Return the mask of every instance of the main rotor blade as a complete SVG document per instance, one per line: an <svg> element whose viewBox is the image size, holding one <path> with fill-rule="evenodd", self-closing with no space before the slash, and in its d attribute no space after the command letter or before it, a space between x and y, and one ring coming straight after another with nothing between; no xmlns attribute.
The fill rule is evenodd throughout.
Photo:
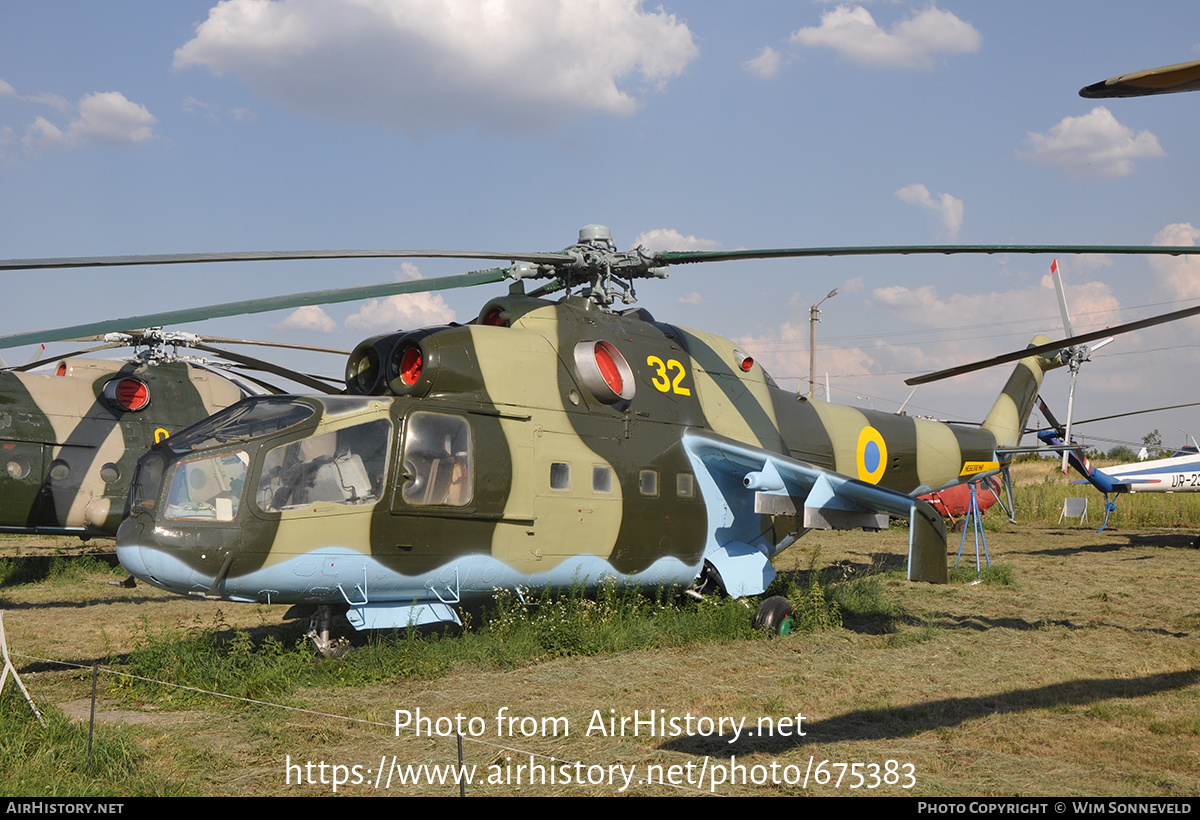
<svg viewBox="0 0 1200 820"><path fill-rule="evenodd" d="M1200 90L1200 61L1186 62L1124 74L1084 87L1079 92L1079 96L1087 98L1110 98L1144 96L1196 90Z"/></svg>
<svg viewBox="0 0 1200 820"><path fill-rule="evenodd" d="M726 251L664 251L654 255L657 262L672 264L778 258L828 257L881 255L1036 254L1104 254L1127 255L1185 255L1200 254L1200 246L1034 245L912 245L908 246L876 246L773 249L749 249Z"/></svg>
<svg viewBox="0 0 1200 820"><path fill-rule="evenodd" d="M1063 348L1082 344L1110 336L1114 336L1194 316L1200 315L1200 305L1145 319L1071 337L1063 340L1026 348L984 360L954 367L932 373L906 379L905 384L911 385L928 383L1019 360L1028 356L1054 352Z"/></svg>
<svg viewBox="0 0 1200 820"><path fill-rule="evenodd" d="M449 258L522 261L540 264L561 265L573 263L573 258L560 253L518 253L426 250L334 250L321 251L244 252L143 255L21 259L0 260L0 270L22 270L208 263L227 262L378 258Z"/></svg>
<svg viewBox="0 0 1200 820"><path fill-rule="evenodd" d="M208 319L273 311L318 304L327 304L376 298L394 295L466 287L502 281L507 276L508 268L498 268L442 277L343 288L234 302L205 307L185 309L86 324L57 329L0 336L0 349L29 344L57 341L130 329L193 323Z"/></svg>

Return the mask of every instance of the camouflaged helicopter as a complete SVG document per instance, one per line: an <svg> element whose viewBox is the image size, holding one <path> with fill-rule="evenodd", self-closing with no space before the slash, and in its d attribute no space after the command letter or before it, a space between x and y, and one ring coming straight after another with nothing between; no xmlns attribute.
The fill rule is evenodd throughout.
<svg viewBox="0 0 1200 820"><path fill-rule="evenodd" d="M252 376L243 375L179 354L179 347L196 347L281 376L289 376L314 389L329 391L328 384L253 358L211 346L211 342L241 343L245 340L221 339L153 328L132 333L110 333L90 340L100 344L63 356L0 369L0 504L0 532L113 537L126 509L126 498L137 459L152 445L248 396L264 392L281 392ZM136 348L133 358L109 361L83 355L128 346ZM346 352L319 348L307 348L332 353ZM49 365L50 372L33 372Z"/></svg>
<svg viewBox="0 0 1200 820"><path fill-rule="evenodd" d="M1196 253L1200 248L1057 246L945 246L680 252L617 251L606 227L591 225L564 252L536 254L413 251L313 252L121 258L118 264L268 259L430 256L516 260L507 267L414 282L279 297L262 310L396 293L514 280L507 294L490 299L472 322L373 336L348 357L345 395L250 397L151 447L138 463L117 541L118 557L132 574L164 589L216 599L302 605L312 612L310 635L322 653L339 651L328 630L339 611L358 631L460 622L459 608L490 597L497 587L539 588L617 584L753 596L764 593L775 574L770 559L813 528L886 528L891 516L909 520L908 578L937 584L947 580L946 532L941 517L916 496L998 472L1018 444L1045 372L1064 363L1060 353L1089 335L1053 342L1041 335L1027 348L978 366L1019 361L980 427L963 426L821 402L785 390L733 340L656 321L645 309L615 307L634 300L634 279L663 278L669 265L744 259L901 253ZM787 631L791 606L779 597L762 602L755 619L769 631ZM107 260L22 260L7 267L109 264ZM247 306L199 308L195 315L227 315ZM923 382L979 367L973 364L908 381ZM1138 325L1200 313L1197 307ZM538 278L551 281L527 293L524 281ZM79 327L57 331L57 339L79 335ZM193 318L185 311L172 314L170 322ZM145 324L159 316L122 321Z"/></svg>

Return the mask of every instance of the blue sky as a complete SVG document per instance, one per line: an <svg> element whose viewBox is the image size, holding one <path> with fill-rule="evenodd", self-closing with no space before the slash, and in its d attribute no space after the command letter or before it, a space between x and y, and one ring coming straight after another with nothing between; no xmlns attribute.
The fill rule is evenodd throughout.
<svg viewBox="0 0 1200 820"><path fill-rule="evenodd" d="M536 251L564 248L588 222L608 224L618 245L668 249L940 243L1194 244L1200 233L1195 136L1200 93L1106 102L1080 99L1078 88L1119 73L1200 58L1200 6L1187 2L1118 3L678 3L434 0L264 0L80 3L11 0L0 6L0 223L4 257L380 247ZM918 257L731 263L676 268L668 281L642 283L638 296L658 319L740 339L786 386L807 373L807 307L836 286L843 291L822 308L817 370L829 372L834 400L892 410L908 395L903 377L1022 346L1035 333L1061 330L1053 293L1044 283L1051 257ZM461 272L471 264L419 260L409 265L375 260L7 274L3 333L287 292ZM1080 378L1076 418L1195 400L1196 321L1123 337L1099 353ZM1076 329L1088 330L1194 304L1200 297L1200 261L1061 257ZM187 330L344 347L380 330L471 318L499 285L401 301L206 322ZM1002 369L920 389L909 412L981 419L1007 372ZM1170 443L1200 432L1200 408L1095 427L1091 435L1129 440L1157 426ZM1067 379L1052 373L1043 394L1065 409ZM342 363L307 359L314 368L338 373Z"/></svg>

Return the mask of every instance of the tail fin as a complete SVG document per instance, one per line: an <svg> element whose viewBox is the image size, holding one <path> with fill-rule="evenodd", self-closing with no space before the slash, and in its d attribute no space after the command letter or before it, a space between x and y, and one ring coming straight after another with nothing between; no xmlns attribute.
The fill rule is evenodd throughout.
<svg viewBox="0 0 1200 820"><path fill-rule="evenodd" d="M1092 466L1089 459L1074 450L1062 450L1067 456L1070 465L1098 490L1106 495L1127 490L1127 486L1123 488L1108 475ZM1038 439L1054 450L1065 446L1062 427L1044 402L1039 398L1038 405L1048 424L1055 429L1045 430L1038 433Z"/></svg>
<svg viewBox="0 0 1200 820"><path fill-rule="evenodd" d="M1038 395L1044 373L1062 365L1056 356L1038 355L1021 359L981 426L995 436L998 447L1014 447L1019 444L1024 428ZM1030 347L1051 343L1051 339L1043 335L1038 335L1030 343Z"/></svg>

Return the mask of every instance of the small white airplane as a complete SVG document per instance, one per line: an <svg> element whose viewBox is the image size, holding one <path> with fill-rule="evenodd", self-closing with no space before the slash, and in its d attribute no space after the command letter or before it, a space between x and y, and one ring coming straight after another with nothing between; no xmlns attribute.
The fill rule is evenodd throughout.
<svg viewBox="0 0 1200 820"><path fill-rule="evenodd" d="M1167 493L1200 491L1200 452L1180 451L1171 457L1113 466L1102 469L1097 468L1076 449L1065 449L1065 437L1060 426L1044 403L1039 398L1039 407L1048 424L1055 428L1038 432L1038 438L1051 448L1062 450L1070 465L1105 496L1105 524L1100 531L1106 528L1109 514L1115 507L1115 503L1109 499L1110 495L1145 492Z"/></svg>

